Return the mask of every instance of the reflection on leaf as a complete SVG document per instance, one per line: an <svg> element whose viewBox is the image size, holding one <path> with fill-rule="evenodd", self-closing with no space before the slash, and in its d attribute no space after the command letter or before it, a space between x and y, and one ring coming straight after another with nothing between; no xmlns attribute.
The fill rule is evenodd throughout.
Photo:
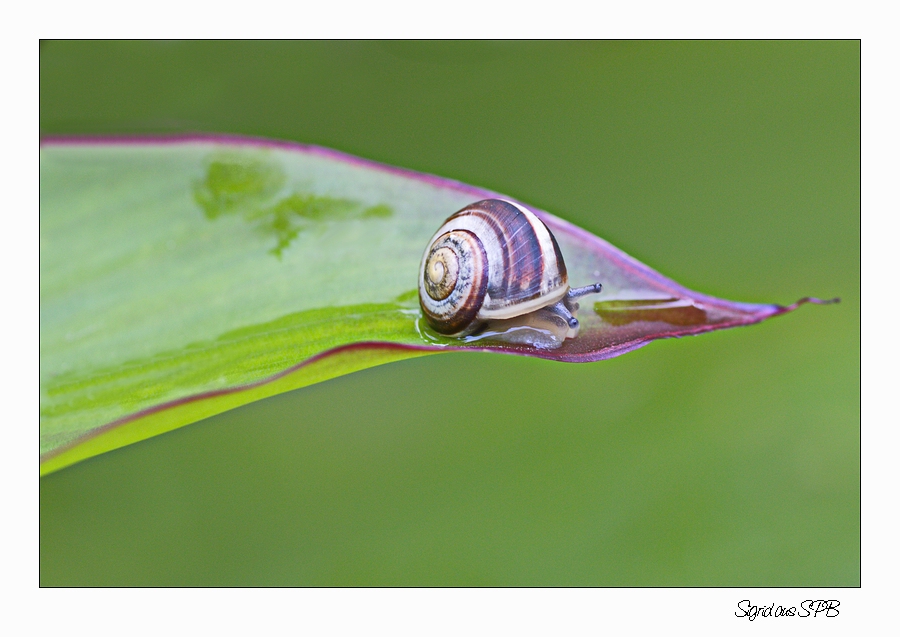
<svg viewBox="0 0 900 637"><path fill-rule="evenodd" d="M366 208L361 202L350 199L328 197L294 190L284 194L287 179L283 169L278 163L261 154L219 153L207 162L206 176L193 185L194 200L200 205L206 218L213 220L227 214L239 214L263 233L275 237L276 244L269 252L279 257L300 232L316 224L359 219L388 219L394 214L392 208L384 203Z"/></svg>
<svg viewBox="0 0 900 637"><path fill-rule="evenodd" d="M676 326L683 326L700 325L707 321L707 312L689 299L664 299L633 301L625 300L596 302L593 309L603 320L612 325L619 326L638 321L655 322L661 322Z"/></svg>

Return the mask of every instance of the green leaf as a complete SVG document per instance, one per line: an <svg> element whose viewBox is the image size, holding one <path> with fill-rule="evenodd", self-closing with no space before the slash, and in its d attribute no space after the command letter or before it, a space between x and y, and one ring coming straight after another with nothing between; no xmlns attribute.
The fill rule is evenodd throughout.
<svg viewBox="0 0 900 637"><path fill-rule="evenodd" d="M271 141L216 137L131 140L47 140L41 148L40 277L41 474L260 399L382 363L457 348L499 351L569 361L592 361L622 354L652 340L756 322L796 307L734 303L695 293L669 280L596 237L541 211L536 211L554 233L565 256L572 286L602 281L605 292L581 311L582 333L559 346L476 337L460 341L431 334L420 319L416 287L421 250L446 216L475 200L499 196L489 191L356 158L325 149Z"/></svg>

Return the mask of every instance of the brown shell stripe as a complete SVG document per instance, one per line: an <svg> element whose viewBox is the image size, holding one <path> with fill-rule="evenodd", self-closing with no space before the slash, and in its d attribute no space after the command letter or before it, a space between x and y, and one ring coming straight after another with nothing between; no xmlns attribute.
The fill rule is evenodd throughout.
<svg viewBox="0 0 900 637"><path fill-rule="evenodd" d="M540 296L544 271L544 260L542 256L540 241L530 219L513 204L500 200L486 200L469 206L458 213L461 217L469 215L478 217L486 222L498 236L501 249L503 277L493 278L488 288L488 293L493 301L501 305L511 305ZM535 218L536 224L541 222Z"/></svg>

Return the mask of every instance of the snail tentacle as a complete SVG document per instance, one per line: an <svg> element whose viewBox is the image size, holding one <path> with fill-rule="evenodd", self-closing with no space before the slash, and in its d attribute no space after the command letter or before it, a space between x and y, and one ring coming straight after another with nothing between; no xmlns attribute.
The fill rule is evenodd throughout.
<svg viewBox="0 0 900 637"><path fill-rule="evenodd" d="M602 289L602 284L596 283L591 285L575 288L570 288L567 294L567 298L573 299L590 294L600 293Z"/></svg>
<svg viewBox="0 0 900 637"><path fill-rule="evenodd" d="M564 301L560 301L547 308L556 313L562 317L571 329L575 329L579 327L579 321L574 316Z"/></svg>

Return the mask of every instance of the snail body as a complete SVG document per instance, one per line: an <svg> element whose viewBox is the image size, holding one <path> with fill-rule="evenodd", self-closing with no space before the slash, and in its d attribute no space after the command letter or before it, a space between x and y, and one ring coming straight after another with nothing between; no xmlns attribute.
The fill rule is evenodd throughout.
<svg viewBox="0 0 900 637"><path fill-rule="evenodd" d="M498 199L489 199L470 204L449 217L428 243L421 262L418 288L420 305L428 323L436 332L451 336L468 335L491 322L505 321L547 309L565 322L571 337L577 332L578 322L572 314L578 309L577 297L601 291L600 283L572 290L569 286L565 263L556 240L548 228L534 213L515 203Z"/></svg>

